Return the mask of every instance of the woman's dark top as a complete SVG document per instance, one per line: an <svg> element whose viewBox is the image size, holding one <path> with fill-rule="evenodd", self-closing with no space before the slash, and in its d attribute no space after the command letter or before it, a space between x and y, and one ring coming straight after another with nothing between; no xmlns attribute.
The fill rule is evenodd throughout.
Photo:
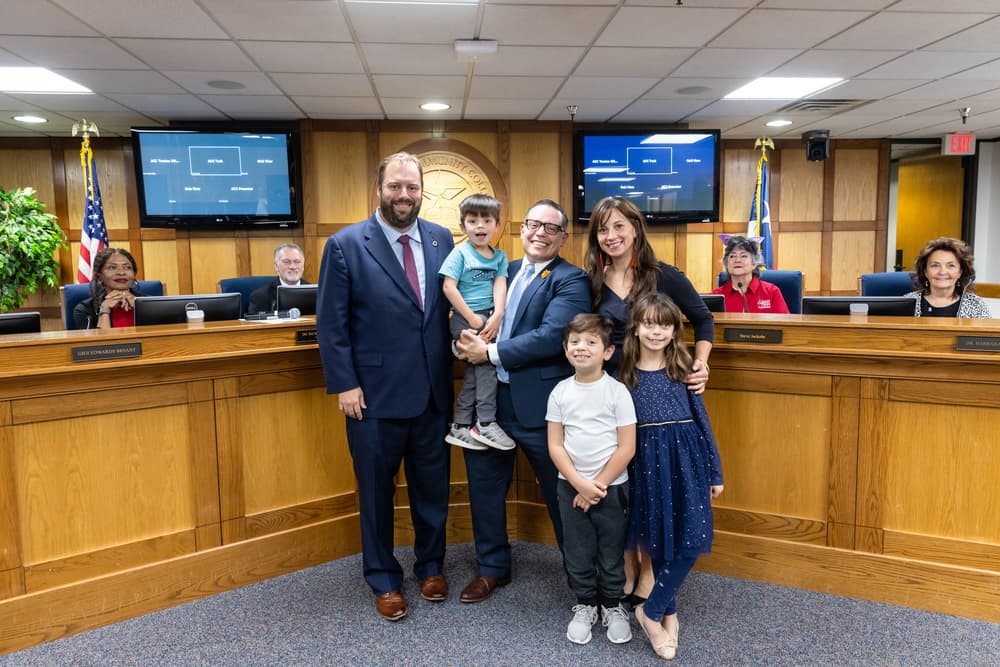
<svg viewBox="0 0 1000 667"><path fill-rule="evenodd" d="M714 342L714 318L695 288L681 271L674 266L659 262L660 270L657 282L657 291L671 298L691 324L694 332L695 341L703 341ZM602 288L601 299L596 311L613 322L612 340L615 350L612 357L605 365L606 370L613 372L617 369L624 340L625 330L629 316L629 305L605 284Z"/></svg>
<svg viewBox="0 0 1000 667"><path fill-rule="evenodd" d="M957 300L951 305L944 307L936 307L931 305L924 296L921 296L921 315L927 317L958 317L958 313L961 300Z"/></svg>

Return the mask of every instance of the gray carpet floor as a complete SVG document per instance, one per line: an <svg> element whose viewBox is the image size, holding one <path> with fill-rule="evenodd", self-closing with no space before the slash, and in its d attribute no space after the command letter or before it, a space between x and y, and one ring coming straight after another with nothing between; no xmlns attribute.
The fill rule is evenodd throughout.
<svg viewBox="0 0 1000 667"><path fill-rule="evenodd" d="M573 601L556 548L528 543L514 544L515 580L482 604L462 605L456 595L475 572L472 545L450 545L445 568L453 590L449 601L436 604L421 600L415 580L408 578L403 591L410 603L410 616L396 624L383 621L374 611L371 595L361 578L361 556L354 556L1 657L2 666L235 665L463 665L662 665L633 621L634 640L626 644L610 645L599 622L589 645L573 645L564 637ZM1000 665L1000 625L695 572L688 578L679 596L680 650L675 665ZM411 549L398 549L397 555L409 573L413 561Z"/></svg>

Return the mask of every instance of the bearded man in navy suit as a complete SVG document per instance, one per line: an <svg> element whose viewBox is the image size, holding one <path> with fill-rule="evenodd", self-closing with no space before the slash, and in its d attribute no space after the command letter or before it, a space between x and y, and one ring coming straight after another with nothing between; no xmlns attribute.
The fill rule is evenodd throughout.
<svg viewBox="0 0 1000 667"><path fill-rule="evenodd" d="M387 620L396 621L406 616L409 608L401 592L403 571L393 552L395 474L404 463L414 533L415 573L420 582L422 598L436 602L446 600L449 591L443 572L450 474L449 448L444 441L453 400L452 362L448 324L449 303L443 296L439 267L454 245L449 230L418 217L422 199L422 169L417 156L399 152L382 160L377 177L379 207L369 219L350 226L328 238L323 256L317 298L317 334L328 392L339 394L338 403L346 418L347 437L358 485L364 576L375 595L376 610Z"/></svg>
<svg viewBox="0 0 1000 667"><path fill-rule="evenodd" d="M558 256L567 238L567 215L555 201L541 200L530 208L520 231L524 257L509 266L509 296L498 341L488 345L471 330L464 331L457 345L461 358L476 364L489 361L498 367L497 422L524 452L538 479L558 543L562 547L562 530L556 493L557 471L548 454L546 412L548 395L556 384L573 373L562 348L564 328L576 314L590 311L590 283L584 271ZM464 449L478 569L478 575L462 590L460 601L473 604L487 599L496 588L510 582L511 558L507 532L505 499L513 476L516 450L487 449L481 451Z"/></svg>

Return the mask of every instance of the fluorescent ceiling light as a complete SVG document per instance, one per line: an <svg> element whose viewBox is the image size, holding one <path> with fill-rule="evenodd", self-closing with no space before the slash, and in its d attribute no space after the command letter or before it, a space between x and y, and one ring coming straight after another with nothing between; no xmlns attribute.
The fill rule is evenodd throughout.
<svg viewBox="0 0 1000 667"><path fill-rule="evenodd" d="M798 99L829 88L843 82L843 78L798 78L776 77L762 77L726 95L723 99Z"/></svg>
<svg viewBox="0 0 1000 667"><path fill-rule="evenodd" d="M420 105L420 109L427 111L443 111L451 108L451 105L445 103L437 102L428 102Z"/></svg>
<svg viewBox="0 0 1000 667"><path fill-rule="evenodd" d="M72 94L84 94L94 92L89 89L55 73L43 68L35 67L0 67L0 92L11 93Z"/></svg>
<svg viewBox="0 0 1000 667"><path fill-rule="evenodd" d="M23 123L34 124L44 123L48 122L47 119L39 116L29 115L17 115L12 117L13 120Z"/></svg>
<svg viewBox="0 0 1000 667"><path fill-rule="evenodd" d="M792 124L792 121L788 120L780 119L778 120L773 120L766 123L766 126L771 127L784 127Z"/></svg>

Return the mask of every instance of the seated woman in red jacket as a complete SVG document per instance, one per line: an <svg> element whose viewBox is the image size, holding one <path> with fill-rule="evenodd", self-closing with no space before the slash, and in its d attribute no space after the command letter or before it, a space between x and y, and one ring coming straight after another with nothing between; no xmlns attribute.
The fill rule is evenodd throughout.
<svg viewBox="0 0 1000 667"><path fill-rule="evenodd" d="M725 295L725 312L780 313L788 314L789 310L778 286L759 279L759 247L756 242L744 236L733 236L727 241L722 263L729 274L729 282L715 289L712 293Z"/></svg>

